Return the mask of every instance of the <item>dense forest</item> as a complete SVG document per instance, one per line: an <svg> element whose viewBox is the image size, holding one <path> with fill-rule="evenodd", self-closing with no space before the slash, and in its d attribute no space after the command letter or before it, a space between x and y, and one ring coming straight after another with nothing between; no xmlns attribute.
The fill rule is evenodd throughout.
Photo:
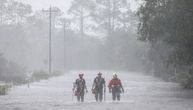
<svg viewBox="0 0 193 110"><path fill-rule="evenodd" d="M64 12L57 7L50 7L56 12L52 14L52 28L52 53L53 71L75 70L79 69L115 70L136 71L144 71L148 74L152 74L167 81L175 81L180 83L187 88L193 88L193 36L193 27L191 23L193 22L193 0L137 0L140 4L140 8L135 12L131 10L129 0L72 0L72 3L66 15ZM0 3L0 80L7 81L23 81L29 73L36 71L48 71L49 45L49 14L44 12L43 10L33 12L31 5L22 3L15 0L1 0Z"/></svg>
<svg viewBox="0 0 193 110"><path fill-rule="evenodd" d="M125 0L116 0L112 1L106 0L73 0L71 6L67 12L67 16L57 7L52 7L50 8L56 12L52 14L52 56L52 65L53 71L73 70L82 69L103 69L139 71L142 70L145 50L145 43L141 42L137 40L137 30L138 18L135 13L136 12L131 11L129 2ZM0 34L1 32L0 43L1 60L0 65L2 65L0 71L0 79L8 81L20 80L24 78L35 71L48 71L49 55L49 14L45 12L46 9L33 12L31 5L22 3L15 0L0 0ZM18 78L13 76L18 75Z"/></svg>
<svg viewBox="0 0 193 110"><path fill-rule="evenodd" d="M149 44L149 49L147 57L149 61L146 62L148 70L154 69L153 70L154 75L170 81L176 81L182 83L183 86L187 88L193 88L193 42L193 25L192 27L193 19L193 0L144 0L143 4L138 12L138 16L140 17L139 32L139 39Z"/></svg>

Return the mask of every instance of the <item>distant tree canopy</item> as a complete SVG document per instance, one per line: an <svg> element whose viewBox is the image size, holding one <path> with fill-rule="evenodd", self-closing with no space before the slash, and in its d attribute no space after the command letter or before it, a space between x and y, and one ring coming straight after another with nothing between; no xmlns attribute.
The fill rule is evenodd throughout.
<svg viewBox="0 0 193 110"><path fill-rule="evenodd" d="M26 22L26 17L30 16L30 15L32 12L31 6L29 5L24 4L16 1L14 0L1 0L0 3L0 23L3 24L13 24L22 23Z"/></svg>
<svg viewBox="0 0 193 110"><path fill-rule="evenodd" d="M73 15L72 19L78 15L80 19L78 23L79 29L80 34L83 26L86 22L89 28L84 28L86 38L83 38L90 42L91 48L95 41L100 45L94 46L96 48L94 49L83 48L80 50L89 49L83 52L88 54L81 54L79 58L81 58L81 55L85 56L85 59L82 59L81 62L90 61L92 62L87 62L90 68L93 63L95 64L91 68L98 67L104 69L109 69L132 70L140 70L142 65L141 61L144 53L144 44L137 42L137 34L136 34L138 19L135 15L135 13L131 11L129 2L126 0L88 0L82 4L77 2L81 0L73 0L71 7L69 10ZM94 40L94 42L89 40L92 35L89 34L89 32L93 32L94 34L93 36L99 37L103 36L102 42L99 40ZM81 20L81 13L83 14L81 9L84 9L84 16L87 21L83 23ZM88 46L85 42L80 39L79 43L75 43ZM83 35L78 34L79 37ZM81 4L78 7L77 4ZM131 51L135 49L137 51ZM86 55L92 55L89 57ZM93 58L96 60L92 60Z"/></svg>
<svg viewBox="0 0 193 110"><path fill-rule="evenodd" d="M148 55L151 62L147 65L151 65L154 70L155 75L161 77L165 79L175 79L182 82L186 87L193 87L193 56L193 28L192 24L193 22L193 0L144 0L144 6L143 4L138 12L140 19L139 29L140 39L143 41L148 42L150 46Z"/></svg>
<svg viewBox="0 0 193 110"><path fill-rule="evenodd" d="M25 68L22 67L15 63L16 62L6 60L6 59L1 53L0 58L0 81L10 82L17 83L23 83L25 80L26 75L25 74Z"/></svg>
<svg viewBox="0 0 193 110"><path fill-rule="evenodd" d="M27 68L29 63L32 64L33 60L29 60L33 58L35 58L36 60L36 65L41 64L37 61L40 59L36 59L37 58L41 58L43 55L38 55L38 57L35 56L39 49L44 49L38 45L38 43L37 42L35 46L35 42L39 41L39 39L43 39L42 37L48 34L45 34L45 30L47 31L46 22L42 20L40 16L36 17L37 13L33 14L32 15L32 10L30 5L26 4L24 4L15 0L1 0L0 3L0 52L2 53L0 56L0 81L10 82L17 83L24 83L26 80L26 74L28 69ZM45 43L39 42L41 46ZM41 37L38 36L43 36Z"/></svg>
<svg viewBox="0 0 193 110"><path fill-rule="evenodd" d="M53 70L76 69L102 69L125 70L140 70L142 65L141 61L143 58L145 47L143 43L137 41L136 34L138 19L135 15L135 13L131 11L128 0L73 0L70 8L68 11L72 18L64 18L62 10L57 7L50 7L58 13L52 13L52 56ZM19 2L16 0L0 0L0 34L1 32L0 41L0 50L3 54L2 59L3 60L0 64L0 80L2 80L5 75L7 80L12 77L19 77L23 75L26 68L29 73L39 70L48 70L49 46L49 15L41 10L33 12L30 5ZM10 66L5 68L5 64Z"/></svg>
<svg viewBox="0 0 193 110"><path fill-rule="evenodd" d="M131 16L127 13L131 11L128 3L127 0L95 0L95 9L91 14L92 17L94 21L98 24L97 27L101 27L99 31L104 32L109 36L111 36L117 28L121 28L119 27L126 25L124 22L124 19L127 23L129 20L130 19L126 19L124 15L124 14L128 14L126 15ZM125 11L120 11L123 10Z"/></svg>

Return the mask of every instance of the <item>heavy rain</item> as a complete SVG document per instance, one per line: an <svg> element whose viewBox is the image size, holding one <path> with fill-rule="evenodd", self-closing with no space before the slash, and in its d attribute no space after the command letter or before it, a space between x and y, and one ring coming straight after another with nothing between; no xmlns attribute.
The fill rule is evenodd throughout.
<svg viewBox="0 0 193 110"><path fill-rule="evenodd" d="M0 0L0 110L99 110L192 110L193 106L193 32L193 0Z"/></svg>

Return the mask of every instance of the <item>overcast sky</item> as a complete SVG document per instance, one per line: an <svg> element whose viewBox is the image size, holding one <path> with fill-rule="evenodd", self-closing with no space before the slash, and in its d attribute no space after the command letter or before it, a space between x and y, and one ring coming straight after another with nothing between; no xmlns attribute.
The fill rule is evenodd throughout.
<svg viewBox="0 0 193 110"><path fill-rule="evenodd" d="M64 12L66 12L69 8L72 0L17 0L19 1L33 5L32 6L32 8L34 11L38 10L42 10L42 8L46 8L45 9L50 7L51 6L49 5L58 7ZM137 7L136 1L135 3L134 1L136 0L129 0L131 3L131 7L134 11Z"/></svg>
<svg viewBox="0 0 193 110"><path fill-rule="evenodd" d="M32 9L35 11L37 10L41 10L43 8L49 8L51 4L51 6L56 6L60 8L61 10L65 12L70 6L70 4L71 0L17 0L19 1L23 1L21 2L27 3L32 5Z"/></svg>

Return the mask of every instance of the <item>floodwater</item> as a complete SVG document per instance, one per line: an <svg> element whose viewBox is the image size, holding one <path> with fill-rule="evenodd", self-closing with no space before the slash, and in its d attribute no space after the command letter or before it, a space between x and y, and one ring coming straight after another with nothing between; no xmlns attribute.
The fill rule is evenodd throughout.
<svg viewBox="0 0 193 110"><path fill-rule="evenodd" d="M125 93L121 95L121 102L113 102L111 99L111 95L107 89L106 96L106 100L101 103L95 102L93 94L91 92L91 87L93 80L96 75L98 71L72 71L60 77L57 77L30 84L30 88L27 87L27 85L13 87L10 91L7 96L0 96L0 110L193 110L193 90L183 90L179 85L175 83L165 82L150 76L146 76L140 73L128 72L117 72L118 76L122 81L123 85L125 89ZM80 72L84 74L88 88L88 92L85 97L85 103L77 103L76 98L72 94L72 89L73 83L78 76ZM102 71L108 85L108 83L112 76L113 72L109 71Z"/></svg>

